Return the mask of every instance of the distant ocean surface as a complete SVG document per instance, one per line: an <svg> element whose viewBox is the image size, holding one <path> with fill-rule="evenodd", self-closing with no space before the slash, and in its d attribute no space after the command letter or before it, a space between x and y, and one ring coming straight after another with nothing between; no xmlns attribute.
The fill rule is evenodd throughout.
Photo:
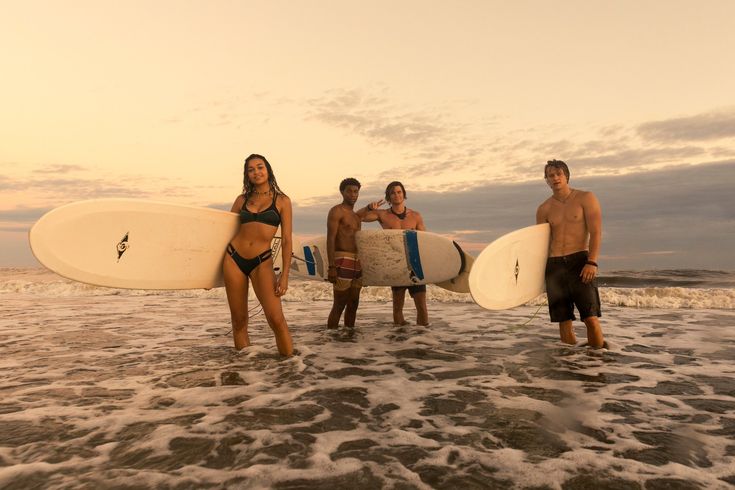
<svg viewBox="0 0 735 490"><path fill-rule="evenodd" d="M674 270L632 271L616 271L608 273L603 272L599 280L600 286L607 287L642 288L661 287L706 288L735 288L735 272L691 269L679 269Z"/></svg>
<svg viewBox="0 0 735 490"><path fill-rule="evenodd" d="M434 286L428 287L430 326L393 326L389 288L364 288L355 329L325 329L332 297L330 284L293 279L283 307L294 339L295 356L285 359L277 356L273 337L255 303L249 331L253 345L239 352L233 349L224 290L148 291L100 288L69 281L42 269L3 268L0 277L0 489L150 488L361 489L730 489L735 481L735 273L693 270L604 272L599 280L603 309L602 326L610 348L595 352L584 346L584 327L577 321L577 346L560 344L556 325L549 323L543 295L526 305L506 311L484 311L466 294L454 294ZM406 319L414 319L415 309L407 297Z"/></svg>

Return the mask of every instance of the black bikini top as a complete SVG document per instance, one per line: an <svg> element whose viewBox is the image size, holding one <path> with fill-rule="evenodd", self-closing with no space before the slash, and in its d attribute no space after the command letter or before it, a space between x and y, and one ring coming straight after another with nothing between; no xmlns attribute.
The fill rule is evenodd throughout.
<svg viewBox="0 0 735 490"><path fill-rule="evenodd" d="M247 198L244 202L239 214L241 224L256 222L276 227L280 225L281 221L281 217L276 205L276 196L275 194L271 205L265 210L258 212L252 212L247 209Z"/></svg>

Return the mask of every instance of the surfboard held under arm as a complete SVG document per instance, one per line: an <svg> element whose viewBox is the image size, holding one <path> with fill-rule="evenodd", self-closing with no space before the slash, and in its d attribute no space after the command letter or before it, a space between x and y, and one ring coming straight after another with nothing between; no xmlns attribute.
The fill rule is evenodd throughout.
<svg viewBox="0 0 735 490"><path fill-rule="evenodd" d="M57 208L42 216L29 232L29 241L34 255L45 267L68 279L100 286L135 289L188 289L209 288L222 286L222 263L227 245L240 227L238 214L210 208L134 199L96 199L71 203ZM282 266L279 228L272 243L274 254L274 270L280 271Z"/></svg>
<svg viewBox="0 0 735 490"><path fill-rule="evenodd" d="M550 239L550 226L546 223L520 229L502 236L486 247L475 260L469 275L469 286L471 294L476 303L486 309L495 310L506 309L521 305L533 299L545 291L545 271Z"/></svg>
<svg viewBox="0 0 735 490"><path fill-rule="evenodd" d="M428 232L409 230L391 230L360 230L356 235L358 254L363 270L363 284L367 286L408 286L416 284L426 284L446 281L458 276L462 267L462 257L452 241L446 237ZM303 242L299 249L294 249L294 259L291 265L292 272L303 277L320 280L326 280L328 268L326 237L322 236L316 239Z"/></svg>

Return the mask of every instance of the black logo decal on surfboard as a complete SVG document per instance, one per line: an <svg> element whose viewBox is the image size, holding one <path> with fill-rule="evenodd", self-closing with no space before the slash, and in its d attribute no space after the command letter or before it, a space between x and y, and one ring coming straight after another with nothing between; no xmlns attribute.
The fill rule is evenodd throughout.
<svg viewBox="0 0 735 490"><path fill-rule="evenodd" d="M119 241L116 247L117 253L118 253L118 257L117 261L120 262L119 261L128 248L128 238L129 232L126 232L125 236Z"/></svg>
<svg viewBox="0 0 735 490"><path fill-rule="evenodd" d="M516 284L517 286L517 282L520 270L518 259L517 258L514 271Z"/></svg>
<svg viewBox="0 0 735 490"><path fill-rule="evenodd" d="M271 250L272 256L274 257L274 261L275 261L275 257L276 257L281 247L281 237L279 236L274 236L273 241L272 239ZM281 268L280 266L276 266L274 262L274 270L277 274L279 272ZM293 252L292 255L293 257Z"/></svg>

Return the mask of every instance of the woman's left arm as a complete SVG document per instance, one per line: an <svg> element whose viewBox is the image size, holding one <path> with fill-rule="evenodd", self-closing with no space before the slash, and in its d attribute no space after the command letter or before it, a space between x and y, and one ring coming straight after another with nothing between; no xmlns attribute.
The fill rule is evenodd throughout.
<svg viewBox="0 0 735 490"><path fill-rule="evenodd" d="M282 268L280 278L276 286L276 295L281 296L285 294L288 288L288 278L290 270L293 246L292 237L292 208L290 198L282 194L279 198L281 202L281 207L280 211L281 217L281 246Z"/></svg>

